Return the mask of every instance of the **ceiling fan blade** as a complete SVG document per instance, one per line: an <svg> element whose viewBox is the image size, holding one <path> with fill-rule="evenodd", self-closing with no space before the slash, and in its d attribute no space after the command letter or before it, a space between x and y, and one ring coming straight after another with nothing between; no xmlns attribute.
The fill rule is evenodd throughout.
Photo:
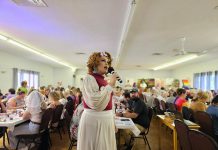
<svg viewBox="0 0 218 150"><path fill-rule="evenodd" d="M188 54L199 54L201 52L197 52L187 51Z"/></svg>
<svg viewBox="0 0 218 150"><path fill-rule="evenodd" d="M178 53L173 56L180 56L182 55Z"/></svg>

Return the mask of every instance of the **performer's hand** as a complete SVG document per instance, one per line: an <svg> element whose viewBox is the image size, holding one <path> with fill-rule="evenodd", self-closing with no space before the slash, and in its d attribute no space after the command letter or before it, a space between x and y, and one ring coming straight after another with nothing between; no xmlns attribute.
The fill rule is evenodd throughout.
<svg viewBox="0 0 218 150"><path fill-rule="evenodd" d="M109 84L110 85L113 87L115 85L117 78L117 74L115 72L113 75L112 73Z"/></svg>

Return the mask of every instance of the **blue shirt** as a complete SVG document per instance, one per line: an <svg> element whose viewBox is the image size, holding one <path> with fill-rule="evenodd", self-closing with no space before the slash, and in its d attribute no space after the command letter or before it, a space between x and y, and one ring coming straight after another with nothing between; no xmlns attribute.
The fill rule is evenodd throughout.
<svg viewBox="0 0 218 150"><path fill-rule="evenodd" d="M212 106L209 106L206 112L212 116L214 125L215 135L218 135L218 106L210 105Z"/></svg>

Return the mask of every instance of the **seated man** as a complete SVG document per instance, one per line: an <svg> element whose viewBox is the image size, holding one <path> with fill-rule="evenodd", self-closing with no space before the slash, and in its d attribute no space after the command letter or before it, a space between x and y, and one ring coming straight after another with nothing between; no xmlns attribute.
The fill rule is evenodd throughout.
<svg viewBox="0 0 218 150"><path fill-rule="evenodd" d="M212 101L212 105L211 105L207 108L206 112L212 116L214 125L214 132L216 133L214 133L216 137L215 136L217 143L218 141L218 96L216 96Z"/></svg>
<svg viewBox="0 0 218 150"><path fill-rule="evenodd" d="M129 92L131 93L131 97L130 100L132 101L132 105L129 111L128 109L124 114L123 112L123 116L128 118L132 118L133 121L137 127L141 132L145 130L148 126L149 120L148 116L148 112L147 108L145 104L139 97L138 91L137 89L133 89ZM133 134L132 131L128 130L124 130L124 137L126 137L126 144L129 143L130 136Z"/></svg>
<svg viewBox="0 0 218 150"><path fill-rule="evenodd" d="M16 109L23 108L25 105L25 100L24 102L25 95L26 95L24 91L18 91L17 94L17 96L10 98L7 103L7 109Z"/></svg>
<svg viewBox="0 0 218 150"><path fill-rule="evenodd" d="M132 102L134 102L130 100L130 92L126 91L123 93L123 97L125 97L119 102L121 102L121 106L122 104L127 110L131 110L132 106Z"/></svg>

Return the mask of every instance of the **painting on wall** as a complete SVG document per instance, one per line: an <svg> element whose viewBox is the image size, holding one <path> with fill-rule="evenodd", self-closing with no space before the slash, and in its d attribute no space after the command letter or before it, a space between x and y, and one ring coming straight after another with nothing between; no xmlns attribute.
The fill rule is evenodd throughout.
<svg viewBox="0 0 218 150"><path fill-rule="evenodd" d="M191 86L190 85L190 81L186 79L184 79L182 80L183 86L183 88L190 88Z"/></svg>
<svg viewBox="0 0 218 150"><path fill-rule="evenodd" d="M172 87L179 88L180 86L180 81L178 79L174 79L172 85Z"/></svg>
<svg viewBox="0 0 218 150"><path fill-rule="evenodd" d="M137 86L139 88L151 88L155 86L155 79L138 79Z"/></svg>

